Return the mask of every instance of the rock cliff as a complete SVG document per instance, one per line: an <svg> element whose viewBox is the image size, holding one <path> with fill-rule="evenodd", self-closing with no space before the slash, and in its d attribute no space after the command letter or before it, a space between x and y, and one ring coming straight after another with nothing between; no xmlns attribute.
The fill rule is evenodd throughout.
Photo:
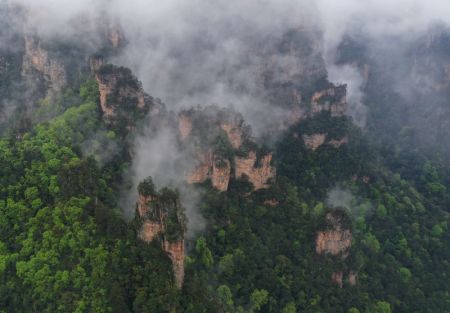
<svg viewBox="0 0 450 313"><path fill-rule="evenodd" d="M155 187L151 178L148 178L139 185L139 196L136 207L136 216L143 222L140 231L140 238L146 242L151 242L157 239L160 244L162 249L167 253L171 260L173 265L174 280L177 287L181 288L183 283L184 277L185 242L186 220L183 210L179 202L179 197L176 192L166 188L156 191Z"/></svg>
<svg viewBox="0 0 450 313"><path fill-rule="evenodd" d="M178 117L178 128L181 141L184 145L194 149L197 162L193 170L187 173L187 182L191 184L203 182L210 178L212 186L221 191L226 191L232 178L240 178L245 174L256 189L267 188L270 182L276 175L276 170L271 164L273 155L269 152L258 158L256 153L257 145L252 140L249 127L245 125L242 116L232 111L215 107L207 107L181 112Z"/></svg>
<svg viewBox="0 0 450 313"><path fill-rule="evenodd" d="M188 184L201 183L210 178L212 186L221 191L227 191L231 172L231 165L229 160L224 159L213 152L209 151L197 157L199 163L192 172L187 174L187 180Z"/></svg>
<svg viewBox="0 0 450 313"><path fill-rule="evenodd" d="M311 110L310 114L315 115L322 111L330 111L332 116L341 116L344 114L347 107L346 92L346 85L339 86L333 86L324 90L315 92L311 98Z"/></svg>
<svg viewBox="0 0 450 313"><path fill-rule="evenodd" d="M272 157L272 153L269 153L261 157L257 165L257 156L255 151L250 151L247 157L235 157L235 177L239 178L246 174L249 180L254 186L255 190L269 187L269 182L276 177L276 169L271 165Z"/></svg>
<svg viewBox="0 0 450 313"><path fill-rule="evenodd" d="M327 253L336 256L340 255L344 258L347 257L352 244L352 235L351 231L348 227L348 218L343 211L337 210L327 213L325 217L326 229L318 231L316 238L316 252L319 254L323 254Z"/></svg>
<svg viewBox="0 0 450 313"><path fill-rule="evenodd" d="M350 227L350 220L343 208L337 208L325 215L325 222L324 229L319 230L316 235L315 248L318 255L328 254L336 257L340 257L343 261L348 257L352 243L352 233ZM344 270L342 268L332 273L331 277L331 281L337 284L341 289L344 285L345 281L348 285L353 286L357 284L357 272L348 269Z"/></svg>
<svg viewBox="0 0 450 313"><path fill-rule="evenodd" d="M58 91L67 84L67 74L66 69L62 60L56 57L52 57L49 52L49 51L41 47L41 41L35 36L29 35L25 35L25 52L23 57L22 74L26 77L32 77L38 75L47 83L50 91Z"/></svg>
<svg viewBox="0 0 450 313"><path fill-rule="evenodd" d="M317 134L307 135L303 135L302 137L306 147L309 149L314 151L318 148L324 144L328 144L334 146L335 148L339 148L340 147L344 144L348 143L348 138L349 137L345 136L340 139L337 139L327 140L327 134L321 133L315 133Z"/></svg>
<svg viewBox="0 0 450 313"><path fill-rule="evenodd" d="M331 278L331 280L335 283L341 288L344 286L344 280L350 286L355 286L357 283L357 273L351 270L351 271L346 274L342 271L333 272Z"/></svg>
<svg viewBox="0 0 450 313"><path fill-rule="evenodd" d="M144 92L141 84L128 68L118 67L111 65L102 65L96 72L95 77L98 83L100 98L100 105L104 120L109 124L117 126L129 130L134 127L136 122L141 118L145 116L149 110L162 105Z"/></svg>

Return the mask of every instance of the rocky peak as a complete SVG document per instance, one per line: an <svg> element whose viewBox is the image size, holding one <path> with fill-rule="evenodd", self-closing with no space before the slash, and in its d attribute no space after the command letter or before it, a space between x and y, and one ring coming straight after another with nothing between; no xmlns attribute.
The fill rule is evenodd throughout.
<svg viewBox="0 0 450 313"><path fill-rule="evenodd" d="M142 226L140 230L140 238L146 242L151 242L158 239L162 249L168 254L172 262L175 283L178 288L182 287L184 276L185 243L186 221L184 211L179 202L179 196L177 192L166 188L157 191L150 176L138 185L139 197L137 203L136 214L142 222Z"/></svg>
<svg viewBox="0 0 450 313"><path fill-rule="evenodd" d="M103 65L97 71L95 77L98 83L100 96L100 105L104 120L108 123L122 128L131 129L139 119L146 115L150 108L162 105L144 92L141 84L128 68L120 67L109 65Z"/></svg>
<svg viewBox="0 0 450 313"><path fill-rule="evenodd" d="M213 107L205 107L207 108L193 109L179 113L178 126L181 140L185 146L195 146L197 163L194 169L187 174L187 182L191 184L204 182L210 178L212 186L221 191L228 190L229 181L233 177L237 179L245 175L256 189L267 188L271 179L275 179L276 169L271 165L272 153L267 153L258 158L256 153L257 147L256 143L252 141L250 128L246 126L241 115L230 110Z"/></svg>

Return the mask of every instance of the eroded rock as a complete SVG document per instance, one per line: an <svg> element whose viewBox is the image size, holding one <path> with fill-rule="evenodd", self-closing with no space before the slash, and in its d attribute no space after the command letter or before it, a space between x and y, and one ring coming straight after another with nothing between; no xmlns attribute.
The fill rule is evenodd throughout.
<svg viewBox="0 0 450 313"><path fill-rule="evenodd" d="M142 223L139 235L141 239L146 242L159 241L162 249L166 252L172 261L175 284L178 288L182 287L184 276L185 242L186 220L183 211L179 202L178 194L172 190L164 189L160 191L156 191L150 177L139 185L139 199L138 197L136 212ZM169 219L171 227L167 227Z"/></svg>
<svg viewBox="0 0 450 313"><path fill-rule="evenodd" d="M231 172L231 165L229 161L220 157L216 155L211 150L199 156L199 163L196 167L193 172L187 175L187 180L188 184L201 183L209 179L211 179L212 186L216 188L221 191L227 191Z"/></svg>
<svg viewBox="0 0 450 313"><path fill-rule="evenodd" d="M255 190L269 187L269 181L275 178L276 174L276 170L271 164L273 154L269 153L261 157L257 165L257 157L256 152L250 151L247 157L235 157L235 177L239 178L244 175L246 175L251 183L254 185Z"/></svg>
<svg viewBox="0 0 450 313"><path fill-rule="evenodd" d="M330 111L332 116L342 116L347 108L346 91L346 85L342 85L340 86L334 86L330 88L321 91L315 92L311 98L311 115L315 115L323 111Z"/></svg>
<svg viewBox="0 0 450 313"><path fill-rule="evenodd" d="M350 229L346 228L345 224L348 217L341 211L328 212L325 218L327 229L318 232L316 238L316 254L323 254L327 253L335 256L340 255L344 258L347 257L352 244L352 234Z"/></svg>
<svg viewBox="0 0 450 313"><path fill-rule="evenodd" d="M128 68L118 67L111 65L103 65L97 71L95 77L99 87L100 101L100 105L103 117L108 124L119 125L131 129L139 119L146 115L149 110L159 105L155 100L144 92L141 84Z"/></svg>
<svg viewBox="0 0 450 313"><path fill-rule="evenodd" d="M49 51L43 48L42 47L41 42L37 37L30 35L25 35L25 52L23 57L22 74L27 77L31 77L36 73L40 74L49 85L49 89L53 91L59 91L67 82L67 75L66 70L62 61L55 57L51 57Z"/></svg>

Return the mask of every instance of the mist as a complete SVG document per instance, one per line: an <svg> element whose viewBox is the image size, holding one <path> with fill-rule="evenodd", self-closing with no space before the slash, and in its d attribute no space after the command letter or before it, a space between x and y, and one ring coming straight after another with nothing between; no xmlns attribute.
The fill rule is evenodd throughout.
<svg viewBox="0 0 450 313"><path fill-rule="evenodd" d="M373 205L365 199L354 195L351 190L342 186L335 186L329 190L326 197L325 202L330 208L344 208L351 217L355 221L360 218L363 218L372 213L373 209Z"/></svg>
<svg viewBox="0 0 450 313"><path fill-rule="evenodd" d="M95 40L88 35L100 26L93 21L103 18L118 24L122 29L127 42L126 47L111 62L130 67L142 82L145 90L152 95L161 98L170 109L177 110L199 104L213 104L225 107L232 107L241 112L258 135L276 118L282 118L288 114L269 104L257 76L268 60L281 59L286 56L273 54L268 43L275 42L289 29L302 29L319 30L322 43L320 49L326 64L330 81L348 85L348 114L353 117L357 125L364 127L367 114L364 99L365 78L355 64L338 64L336 58L339 45L345 36L362 35L370 49L377 50L387 38L396 37L408 41L421 37L435 22L450 23L450 4L443 0L429 2L421 0L378 1L372 0L363 1L353 0L340 1L320 0L314 2L286 0L215 1L195 0L190 1L170 0L164 2L137 0L126 2L114 0L82 1L50 1L15 0L9 2L21 4L34 13L27 19L27 27L42 35L76 39L80 42L88 41L91 46Z"/></svg>
<svg viewBox="0 0 450 313"><path fill-rule="evenodd" d="M46 38L57 38L82 45L94 51L97 38L94 34L103 30L96 21L100 19L119 25L126 42L119 52L108 62L129 67L142 83L146 92L161 99L169 110L176 111L196 106L213 104L239 111L258 138L268 129L274 128L290 115L290 111L270 101L260 73L269 64L279 64L299 74L307 72L309 64L298 64L285 53L278 52L275 47L285 33L294 28L315 35L312 55L322 57L330 81L348 86L348 113L359 127L366 127L368 111L366 100L367 77L360 64L339 61L339 50L344 38L363 40L369 58L384 66L383 57L390 56L389 65L395 68L384 68L392 72L389 81L399 96L408 101L417 87L410 78L401 79L409 65L403 59L408 52L399 48L396 42L411 44L425 35L432 25L438 22L448 25L450 21L450 2L442 0L431 1L407 0L392 1L384 0L349 1L319 0L314 2L287 0L209 1L205 0L131 1L106 0L90 1L15 0L2 2L23 5L30 12L25 27ZM134 214L131 203L136 199L136 187L141 180L151 175L158 186L172 185L182 190L183 203L187 208L189 220L196 221L188 227L201 228L202 221L195 209L196 195L190 190L183 189L184 172L194 163L177 145L176 133L169 127L164 127L156 133L145 131L134 140L135 152L130 172L126 174L131 186L126 196L127 215ZM330 192L329 204L348 206L351 198L344 191ZM275 72L275 81L283 83L289 79L283 71ZM86 151L93 148L87 144ZM2 41L2 49L7 41Z"/></svg>
<svg viewBox="0 0 450 313"><path fill-rule="evenodd" d="M355 60L349 63L343 63L338 60L340 44L347 38L351 38L356 41L362 42L367 52L367 57L373 60L376 65L386 71L396 73L390 77L388 85L406 101L410 101L418 91L426 92L427 86L415 84L411 79L408 72L415 64L407 58L416 48L417 42L427 35L435 24L450 25L450 5L448 1L440 0L431 2L419 0L379 1L370 0L364 1L351 0L343 1L320 0L316 2L324 41L324 55L330 80L335 83L346 83L348 87L348 100L349 104L347 114L353 117L355 123L361 127L365 127L367 116L367 107L365 103L365 89L368 77L367 68L363 69ZM425 121L413 123L418 126ZM439 108L433 108L436 112Z"/></svg>

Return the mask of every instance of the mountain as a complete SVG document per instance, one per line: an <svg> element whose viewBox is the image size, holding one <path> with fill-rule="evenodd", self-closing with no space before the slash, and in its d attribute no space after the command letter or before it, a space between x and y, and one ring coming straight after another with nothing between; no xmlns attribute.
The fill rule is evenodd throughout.
<svg viewBox="0 0 450 313"><path fill-rule="evenodd" d="M160 23L161 30L143 28L141 34L112 14L113 1L88 8L88 12L64 21L64 33L55 27L60 15L45 29L40 15L49 13L26 2L0 1L0 165L0 312L337 312L355 313L450 312L449 277L449 220L450 156L448 148L449 28L438 23L417 36L394 35L381 39L356 26L345 33L337 45L332 66L326 48L326 33L307 19L290 24L238 19L234 10L204 17L215 28L197 33L197 21L169 31ZM331 81L332 70L353 69L359 84L366 125L355 120L355 82L339 83ZM154 73L147 73L150 54ZM124 66L132 55L131 68ZM284 1L272 7L283 9ZM155 36L160 30L167 38Z"/></svg>

